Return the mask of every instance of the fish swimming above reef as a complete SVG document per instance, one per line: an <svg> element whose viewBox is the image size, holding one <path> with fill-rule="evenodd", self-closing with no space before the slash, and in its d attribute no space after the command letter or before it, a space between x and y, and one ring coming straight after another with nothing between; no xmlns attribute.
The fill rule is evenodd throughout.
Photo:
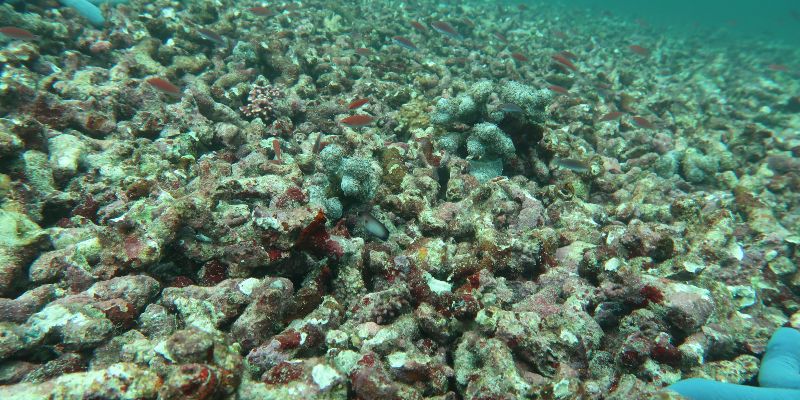
<svg viewBox="0 0 800 400"><path fill-rule="evenodd" d="M522 108L517 105L513 103L504 103L498 106L498 110L508 113L523 113L524 111Z"/></svg>
<svg viewBox="0 0 800 400"><path fill-rule="evenodd" d="M431 23L432 28L438 32L444 35L457 40L463 39L463 37L453 26L446 22L442 21L435 21Z"/></svg>
<svg viewBox="0 0 800 400"><path fill-rule="evenodd" d="M371 235L376 237L384 241L389 238L389 232L385 225L382 223L369 212L363 212L358 215L364 225L365 230Z"/></svg>
<svg viewBox="0 0 800 400"><path fill-rule="evenodd" d="M179 97L182 93L180 88L167 80L162 78L157 77L153 77L146 80L147 83L156 89L166 94Z"/></svg>
<svg viewBox="0 0 800 400"><path fill-rule="evenodd" d="M554 92L561 94L569 94L569 90L568 89L558 85L549 85L548 88L549 89Z"/></svg>
<svg viewBox="0 0 800 400"><path fill-rule="evenodd" d="M425 34L427 33L428 29L423 25L417 21L411 21L410 23L413 28L419 32Z"/></svg>
<svg viewBox="0 0 800 400"><path fill-rule="evenodd" d="M27 30L21 28L10 26L0 27L0 34L1 34L11 39L18 40L23 40L27 41L38 40L39 37Z"/></svg>
<svg viewBox="0 0 800 400"><path fill-rule="evenodd" d="M569 69L573 71L577 71L577 67L567 58L561 54L557 54L550 57L560 65Z"/></svg>
<svg viewBox="0 0 800 400"><path fill-rule="evenodd" d="M360 56L365 57L371 56L373 52L369 48L359 47L354 50L354 52Z"/></svg>
<svg viewBox="0 0 800 400"><path fill-rule="evenodd" d="M362 99L357 99L348 104L347 108L350 110L356 109L361 107L369 102L369 99L365 98L360 98Z"/></svg>
<svg viewBox="0 0 800 400"><path fill-rule="evenodd" d="M569 170L578 173L585 173L589 171L589 165L582 161L576 159L568 158L558 158L554 160L554 164L560 168Z"/></svg>
<svg viewBox="0 0 800 400"><path fill-rule="evenodd" d="M516 52L512 53L511 52L511 57L515 60L519 62L528 62L529 60L527 57L520 53Z"/></svg>
<svg viewBox="0 0 800 400"><path fill-rule="evenodd" d="M214 31L209 29L203 28L198 28L197 31L200 36L216 44L222 45L226 45L225 39L220 35Z"/></svg>
<svg viewBox="0 0 800 400"><path fill-rule="evenodd" d="M598 120L598 122L605 122L619 119L619 118L625 114L625 113L617 111L613 111L601 116Z"/></svg>
<svg viewBox="0 0 800 400"><path fill-rule="evenodd" d="M353 115L342 119L340 122L345 125L352 127L362 127L370 124L374 121L374 117L367 115Z"/></svg>
<svg viewBox="0 0 800 400"><path fill-rule="evenodd" d="M276 15L277 13L276 11L268 9L265 7L261 6L258 6L254 7L248 8L248 12L249 11L254 14L254 15L267 17Z"/></svg>
<svg viewBox="0 0 800 400"><path fill-rule="evenodd" d="M418 49L417 48L411 40L402 36L395 36L392 38L395 43L402 47L412 51L416 51Z"/></svg>
<svg viewBox="0 0 800 400"><path fill-rule="evenodd" d="M633 52L641 56L649 56L650 54L650 50L644 47L637 45L632 45L627 48Z"/></svg>
<svg viewBox="0 0 800 400"><path fill-rule="evenodd" d="M636 125L641 128L648 129L652 129L655 127L654 124L647 119L643 117L639 116L633 116L631 118L635 125Z"/></svg>

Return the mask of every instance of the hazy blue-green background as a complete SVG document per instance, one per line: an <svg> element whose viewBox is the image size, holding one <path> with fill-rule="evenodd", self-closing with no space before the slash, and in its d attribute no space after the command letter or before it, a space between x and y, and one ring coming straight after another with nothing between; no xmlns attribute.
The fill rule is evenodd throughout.
<svg viewBox="0 0 800 400"><path fill-rule="evenodd" d="M589 9L597 13L610 12L616 15L641 19L658 28L676 28L691 34L717 30L721 33L787 41L800 45L800 0L624 0L556 0L565 7L571 7ZM537 0L524 2L533 5L540 1L554 4L551 0Z"/></svg>

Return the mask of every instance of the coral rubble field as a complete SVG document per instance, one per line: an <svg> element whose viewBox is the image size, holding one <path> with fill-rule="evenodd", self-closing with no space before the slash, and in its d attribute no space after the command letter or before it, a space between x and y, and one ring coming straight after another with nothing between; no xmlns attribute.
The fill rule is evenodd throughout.
<svg viewBox="0 0 800 400"><path fill-rule="evenodd" d="M0 3L0 374L0 399L617 399L680 398L663 387L694 377L752 385L769 337L780 326L800 328L800 49L755 37L727 41L722 31L706 28L682 33L606 13L488 2L372 1L235 2L228 0L37 1Z"/></svg>

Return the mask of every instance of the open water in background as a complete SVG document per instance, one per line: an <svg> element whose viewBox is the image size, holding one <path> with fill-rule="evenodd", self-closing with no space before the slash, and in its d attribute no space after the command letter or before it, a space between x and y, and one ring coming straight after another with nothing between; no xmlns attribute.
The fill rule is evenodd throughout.
<svg viewBox="0 0 800 400"><path fill-rule="evenodd" d="M745 37L786 42L800 46L800 0L533 0L514 3L526 3L534 7L536 3L559 4L567 8L588 9L599 16L606 12L639 20L654 27L667 28L684 31L689 34L708 34L709 30L719 33L721 37L733 39L740 37Z"/></svg>

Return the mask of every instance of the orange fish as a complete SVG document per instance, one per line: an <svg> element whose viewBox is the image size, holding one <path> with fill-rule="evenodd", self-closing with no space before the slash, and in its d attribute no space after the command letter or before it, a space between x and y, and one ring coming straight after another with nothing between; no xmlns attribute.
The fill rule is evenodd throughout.
<svg viewBox="0 0 800 400"><path fill-rule="evenodd" d="M637 116L633 116L632 119L635 124L640 127L646 129L652 129L655 127L654 126L650 121L643 117Z"/></svg>
<svg viewBox="0 0 800 400"><path fill-rule="evenodd" d="M569 51L565 50L558 53L561 55L565 58L572 60L576 60L577 58L577 56L573 53Z"/></svg>
<svg viewBox="0 0 800 400"><path fill-rule="evenodd" d="M604 122L619 119L625 113L617 111L613 111L615 112L610 112L606 114L599 118L598 122Z"/></svg>
<svg viewBox="0 0 800 400"><path fill-rule="evenodd" d="M552 59L558 63L569 69L573 71L577 71L577 67L570 61L565 57L563 55L557 54L552 56Z"/></svg>
<svg viewBox="0 0 800 400"><path fill-rule="evenodd" d="M354 115L347 117L340 120L341 123L351 127L362 127L370 124L374 121L374 117L367 115Z"/></svg>
<svg viewBox="0 0 800 400"><path fill-rule="evenodd" d="M275 11L270 10L265 7L259 6L254 7L248 8L248 12L249 11L254 14L260 16L273 16L277 14Z"/></svg>
<svg viewBox="0 0 800 400"><path fill-rule="evenodd" d="M520 53L516 52L515 52L511 54L511 57L520 62L528 62L529 60L527 57Z"/></svg>
<svg viewBox="0 0 800 400"><path fill-rule="evenodd" d="M162 92L172 96L181 96L181 89L167 80L162 78L157 77L153 77L146 80L147 83Z"/></svg>
<svg viewBox="0 0 800 400"><path fill-rule="evenodd" d="M273 150L275 154L275 161L278 163L282 163L280 143L278 139L273 139L272 144Z"/></svg>
<svg viewBox="0 0 800 400"><path fill-rule="evenodd" d="M412 27L421 33L426 34L428 30L426 27L417 21L411 21L410 23Z"/></svg>
<svg viewBox="0 0 800 400"><path fill-rule="evenodd" d="M347 108L350 110L356 109L360 107L369 102L369 99L365 98L361 98L363 99L357 99L348 104Z"/></svg>
<svg viewBox="0 0 800 400"><path fill-rule="evenodd" d="M438 32L454 39L463 39L463 36L458 32L456 30L453 26L446 22L442 21L435 21L431 23L431 27Z"/></svg>
<svg viewBox="0 0 800 400"><path fill-rule="evenodd" d="M9 26L0 27L0 34L2 34L9 38L17 40L38 40L39 37L27 30L20 28Z"/></svg>
<svg viewBox="0 0 800 400"><path fill-rule="evenodd" d="M569 93L568 89L558 85L549 85L548 88L549 89L554 92L562 94L569 94Z"/></svg>
<svg viewBox="0 0 800 400"><path fill-rule="evenodd" d="M779 72L786 72L789 70L787 66L782 64L769 64L767 67L769 70Z"/></svg>
<svg viewBox="0 0 800 400"><path fill-rule="evenodd" d="M632 45L628 47L631 51L639 55L644 56L649 56L650 54L650 50L641 46L637 45Z"/></svg>
<svg viewBox="0 0 800 400"><path fill-rule="evenodd" d="M355 49L355 53L361 56L367 57L368 56L372 55L372 53L373 53L371 49L362 47L360 47Z"/></svg>
<svg viewBox="0 0 800 400"><path fill-rule="evenodd" d="M392 37L393 41L400 46L405 48L409 50L415 51L418 49L417 48L412 41L405 37L401 36L396 36Z"/></svg>
<svg viewBox="0 0 800 400"><path fill-rule="evenodd" d="M197 30L200 35L201 36L206 39L217 44L221 44L222 45L226 44L225 39L220 35L214 31L209 29L203 28L198 28Z"/></svg>

